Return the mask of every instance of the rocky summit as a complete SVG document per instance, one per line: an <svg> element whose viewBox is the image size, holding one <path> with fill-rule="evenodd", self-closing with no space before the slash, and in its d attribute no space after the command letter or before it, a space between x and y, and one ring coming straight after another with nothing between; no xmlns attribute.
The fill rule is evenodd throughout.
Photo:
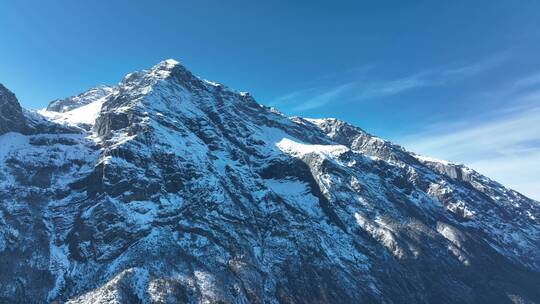
<svg viewBox="0 0 540 304"><path fill-rule="evenodd" d="M56 100L46 109L37 112L22 109L13 93L0 85L0 303L442 303L540 303L540 204L462 165L417 155L338 119L310 119L290 117L256 102L251 95L196 77L175 60L166 60L147 70L130 73L115 87L98 87L74 97Z"/></svg>

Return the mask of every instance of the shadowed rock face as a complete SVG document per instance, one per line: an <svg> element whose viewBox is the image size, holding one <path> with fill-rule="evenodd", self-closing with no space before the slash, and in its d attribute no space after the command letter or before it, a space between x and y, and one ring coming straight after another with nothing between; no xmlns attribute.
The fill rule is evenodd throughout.
<svg viewBox="0 0 540 304"><path fill-rule="evenodd" d="M0 135L9 132L25 132L25 119L22 112L22 109L15 95L1 84L0 85Z"/></svg>
<svg viewBox="0 0 540 304"><path fill-rule="evenodd" d="M0 155L0 302L145 303L513 303L540 302L540 204L513 191L464 166L421 157L337 119L312 120L288 117L256 103L252 96L200 79L173 60L167 60L148 70L129 74L99 102L102 107L90 128L74 122L69 110L44 118L33 112L22 112L33 131L27 134L11 133L0 135L0 143L5 149ZM80 106L88 106L97 101L80 100Z"/></svg>

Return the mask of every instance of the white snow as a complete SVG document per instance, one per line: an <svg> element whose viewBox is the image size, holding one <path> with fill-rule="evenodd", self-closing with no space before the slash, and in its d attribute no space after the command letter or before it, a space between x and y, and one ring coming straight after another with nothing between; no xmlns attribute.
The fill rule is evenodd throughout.
<svg viewBox="0 0 540 304"><path fill-rule="evenodd" d="M440 163L445 165L449 165L452 164L451 162L434 158L422 155L417 154L413 154L411 153L413 156L422 162L431 162Z"/></svg>
<svg viewBox="0 0 540 304"><path fill-rule="evenodd" d="M105 100L109 95L99 99L91 103L69 111L61 113L52 111L48 111L45 109L39 110L38 113L58 123L63 124L71 125L88 124L93 125L100 112L102 105Z"/></svg>
<svg viewBox="0 0 540 304"><path fill-rule="evenodd" d="M376 218L375 220L371 220L367 217L359 213L355 213L354 216L358 225L367 232L374 238L387 248L387 250L393 254L396 258L401 259L406 256L406 252L400 245L395 235L390 226L385 223L381 218Z"/></svg>
<svg viewBox="0 0 540 304"><path fill-rule="evenodd" d="M464 243L466 239L464 235L460 231L454 227L442 222L438 222L436 228L437 232L443 236L446 239L452 243L448 246L448 250L460 261L467 266L471 264L466 254L462 249Z"/></svg>
<svg viewBox="0 0 540 304"><path fill-rule="evenodd" d="M164 79L170 76L172 70L175 66L179 65L179 62L173 59L168 59L161 62L157 65L149 72L149 76L157 77L159 79Z"/></svg>
<svg viewBox="0 0 540 304"><path fill-rule="evenodd" d="M327 121L333 119L331 118L303 118L303 119L308 121L314 124L319 125L320 125Z"/></svg>
<svg viewBox="0 0 540 304"><path fill-rule="evenodd" d="M174 66L179 64L179 62L173 59L167 59L162 62L169 67L174 67Z"/></svg>
<svg viewBox="0 0 540 304"><path fill-rule="evenodd" d="M222 86L220 83L214 82L206 79L202 79L204 82L210 85L215 87Z"/></svg>
<svg viewBox="0 0 540 304"><path fill-rule="evenodd" d="M292 205L304 211L311 216L321 216L321 213L319 209L319 199L312 195L310 190L305 183L297 180L282 180L268 179L264 181L267 187L280 196Z"/></svg>
<svg viewBox="0 0 540 304"><path fill-rule="evenodd" d="M20 133L9 132L0 136L0 161L2 161L7 155L16 150L26 147L28 144L28 138Z"/></svg>
<svg viewBox="0 0 540 304"><path fill-rule="evenodd" d="M297 156L301 156L306 154L315 153L327 156L333 157L349 151L348 147L341 145L315 145L307 144L296 142L287 138L284 138L275 145L283 152Z"/></svg>

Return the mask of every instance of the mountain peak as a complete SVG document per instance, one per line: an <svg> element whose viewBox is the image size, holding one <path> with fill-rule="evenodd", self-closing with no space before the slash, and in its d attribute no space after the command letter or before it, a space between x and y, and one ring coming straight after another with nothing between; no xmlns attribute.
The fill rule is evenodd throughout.
<svg viewBox="0 0 540 304"><path fill-rule="evenodd" d="M183 66L177 61L173 59L167 59L160 62L149 69L146 69L133 72L126 75L121 82L120 85L136 86L140 86L141 81L147 84L153 83L157 80L162 80L171 78L174 76L183 82L190 82L196 77L187 69Z"/></svg>
<svg viewBox="0 0 540 304"><path fill-rule="evenodd" d="M160 62L156 65L156 67L161 66L159 67L171 68L176 66L180 64L177 60L171 59L167 59Z"/></svg>
<svg viewBox="0 0 540 304"><path fill-rule="evenodd" d="M182 71L189 72L186 68L182 66L179 62L173 59L167 59L160 62L154 66L148 71L150 75L155 76L159 78L167 78L176 71Z"/></svg>

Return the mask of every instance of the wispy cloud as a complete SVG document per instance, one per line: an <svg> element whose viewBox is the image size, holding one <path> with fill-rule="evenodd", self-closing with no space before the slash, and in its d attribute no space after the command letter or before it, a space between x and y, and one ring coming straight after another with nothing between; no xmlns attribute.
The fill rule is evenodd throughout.
<svg viewBox="0 0 540 304"><path fill-rule="evenodd" d="M466 65L459 66L459 67L444 69L440 72L441 76L447 80L451 80L457 78L463 78L472 76L488 70L497 66L501 64L506 60L508 56L508 52L503 52L485 58L485 59Z"/></svg>
<svg viewBox="0 0 540 304"><path fill-rule="evenodd" d="M368 99L372 99L384 97L398 94L403 92L422 87L434 85L431 81L421 74L414 75L389 81L381 82L376 82L368 83L362 86L358 92L357 99L361 100Z"/></svg>
<svg viewBox="0 0 540 304"><path fill-rule="evenodd" d="M540 109L538 92L520 93L516 92L515 99L518 105L457 123L453 122L448 123L446 127L441 123L425 132L399 140L406 148L419 153L466 164L472 168L504 184L536 199L540 199L540 145Z"/></svg>
<svg viewBox="0 0 540 304"><path fill-rule="evenodd" d="M518 80L515 82L515 86L518 87L528 87L533 86L540 85L540 71L538 72Z"/></svg>
<svg viewBox="0 0 540 304"><path fill-rule="evenodd" d="M470 77L487 70L496 66L504 61L504 55L495 55L480 61L466 65L453 66L429 70L410 75L400 78L388 80L366 80L366 73L373 69L373 66L367 66L359 69L355 69L356 74L359 79L345 81L333 86L329 86L321 85L295 91L278 98L272 105L289 107L294 111L303 111L321 107L334 102L357 101L384 98L424 87L437 86L444 85Z"/></svg>
<svg viewBox="0 0 540 304"><path fill-rule="evenodd" d="M357 84L353 83L346 83L333 88L328 91L324 92L313 97L306 102L303 103L294 107L293 110L298 111L306 110L320 107L329 103L335 100L346 93L350 91Z"/></svg>
<svg viewBox="0 0 540 304"><path fill-rule="evenodd" d="M502 156L527 146L527 143L534 143L536 140L540 146L540 133L533 126L540 126L540 106L508 117L501 118L494 121L483 122L472 120L466 122L467 126L460 129L454 129L450 128L445 131L440 131L422 133L406 139L406 144L413 146L418 151L436 152L439 153L444 152L445 156L451 160L464 161L475 161L483 159L489 156Z"/></svg>
<svg viewBox="0 0 540 304"><path fill-rule="evenodd" d="M476 91L470 94L471 101L489 100L491 104L499 105L498 109L493 111L484 111L460 120L442 121L427 127L422 132L396 140L412 151L464 164L512 188L538 200L540 199L540 109L540 71L496 88L480 92ZM423 88L456 84L502 65L508 57L508 53L502 53L470 64L441 67L420 72L400 78L381 81L368 80L367 73L355 80L345 81L332 87L316 86L289 94L279 99L279 103L285 104L294 111L303 111L327 105L336 102L347 102L380 99Z"/></svg>
<svg viewBox="0 0 540 304"><path fill-rule="evenodd" d="M276 106L288 106L294 111L303 111L321 107L336 101L341 101L366 100L386 97L424 86L431 85L429 82L417 75L407 77L383 82L352 81L329 87L321 86L292 92L278 98L275 102L269 105Z"/></svg>

